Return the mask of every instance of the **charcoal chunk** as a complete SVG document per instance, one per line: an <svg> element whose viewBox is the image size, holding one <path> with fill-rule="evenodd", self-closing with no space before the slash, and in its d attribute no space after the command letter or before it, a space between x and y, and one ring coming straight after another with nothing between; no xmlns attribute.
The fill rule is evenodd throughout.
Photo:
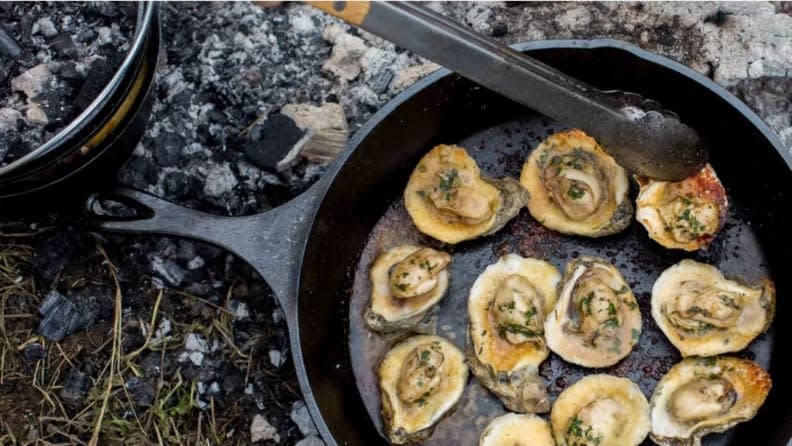
<svg viewBox="0 0 792 446"><path fill-rule="evenodd" d="M70 369L65 379L62 384L62 388L60 392L61 398L68 404L76 406L84 402L86 396L91 387L91 379L87 374L75 369Z"/></svg>
<svg viewBox="0 0 792 446"><path fill-rule="evenodd" d="M79 307L56 290L52 290L47 295L44 301L39 308L39 312L44 316L38 328L38 333L52 341L57 341L61 340L66 336L88 326L92 325L96 316L96 309L89 306L81 306Z"/></svg>
<svg viewBox="0 0 792 446"><path fill-rule="evenodd" d="M248 135L248 140L246 145L245 152L250 161L264 169L272 170L276 169L278 162L285 158L303 136L304 132L299 128L291 118L281 114L274 114L252 129Z"/></svg>

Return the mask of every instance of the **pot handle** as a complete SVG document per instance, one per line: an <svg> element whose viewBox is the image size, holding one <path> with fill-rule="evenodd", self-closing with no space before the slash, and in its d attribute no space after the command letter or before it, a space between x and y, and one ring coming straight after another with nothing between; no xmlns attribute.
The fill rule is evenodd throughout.
<svg viewBox="0 0 792 446"><path fill-rule="evenodd" d="M85 206L93 227L112 232L139 234L155 234L189 238L207 242L230 251L252 265L270 286L284 311L287 321L296 320L296 289L301 257L308 231L324 181L320 181L306 192L282 206L265 212L243 217L227 217L210 214L191 209L134 189L120 188L108 194L95 194L88 199ZM132 207L138 211L136 218L109 217L99 212L97 203L106 198Z"/></svg>

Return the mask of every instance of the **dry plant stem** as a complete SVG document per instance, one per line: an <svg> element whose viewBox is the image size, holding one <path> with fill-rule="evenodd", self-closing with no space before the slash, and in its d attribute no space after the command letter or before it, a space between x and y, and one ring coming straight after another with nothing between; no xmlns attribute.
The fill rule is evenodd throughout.
<svg viewBox="0 0 792 446"><path fill-rule="evenodd" d="M113 321L113 332L112 349L110 361L110 369L100 411L97 418L94 430L88 445L91 446L97 446L99 441L103 420L107 409L109 399L112 392L113 379L119 367L119 360L121 349L121 328L122 298L120 285L116 273L116 269L101 246L96 247L105 260L116 287L115 296L115 305Z"/></svg>
<svg viewBox="0 0 792 446"><path fill-rule="evenodd" d="M131 360L138 356L148 348L150 343L151 338L153 334L156 330L156 323L158 312L163 295L163 290L160 290L156 299L153 309L150 323L149 328L147 331L145 340L142 346L136 350L126 355L125 360L128 365Z"/></svg>

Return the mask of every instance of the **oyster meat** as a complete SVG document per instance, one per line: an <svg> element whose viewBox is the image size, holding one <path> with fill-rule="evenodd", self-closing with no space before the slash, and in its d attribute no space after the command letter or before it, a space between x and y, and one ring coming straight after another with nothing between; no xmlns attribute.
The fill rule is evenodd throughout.
<svg viewBox="0 0 792 446"><path fill-rule="evenodd" d="M379 256L370 268L371 300L365 315L366 322L373 330L386 333L413 327L422 319L431 308L443 298L448 288L449 280L448 268L452 257L447 253L429 248L409 245L401 245L390 249Z"/></svg>
<svg viewBox="0 0 792 446"><path fill-rule="evenodd" d="M572 130L554 134L545 139L530 155L523 166L520 182L529 194L528 208L532 216L544 226L561 233L594 237L610 235L624 230L631 222L633 210L632 204L628 198L629 185L626 171L604 152L594 139L579 130Z"/></svg>
<svg viewBox="0 0 792 446"><path fill-rule="evenodd" d="M556 446L549 423L536 415L526 414L518 414L510 413L493 419L488 425L483 432L480 439L479 446Z"/></svg>
<svg viewBox="0 0 792 446"><path fill-rule="evenodd" d="M711 358L688 358L674 365L658 384L650 401L652 426L650 436L655 443L662 446L700 446L702 437L710 433L722 432L739 423L753 418L767 397L772 384L768 373L752 361L731 357L715 357Z"/></svg>
<svg viewBox="0 0 792 446"><path fill-rule="evenodd" d="M483 177L477 164L467 153L464 148L453 145L438 145L423 157L411 175L404 193L405 207L419 231L441 241L452 244L491 234L499 230L510 220L517 215L527 200L527 194L516 180L510 178L494 179Z"/></svg>
<svg viewBox="0 0 792 446"><path fill-rule="evenodd" d="M645 439L650 429L649 404L637 385L628 379L609 375L600 374L586 376L562 392L553 406L551 414L551 423L556 442L560 446L637 446Z"/></svg>
<svg viewBox="0 0 792 446"><path fill-rule="evenodd" d="M775 306L775 287L767 277L754 287L725 277L716 267L686 259L674 265L663 272L653 286L651 304L653 318L672 344L685 356L710 356L742 350L754 339L768 328L773 318Z"/></svg>
<svg viewBox="0 0 792 446"><path fill-rule="evenodd" d="M429 335L422 335L409 338L393 347L385 356L379 366L378 373L381 396L381 410L385 433L392 444L409 444L421 442L430 437L436 425L446 416L452 412L463 393L468 379L468 369L463 353L455 346L443 338Z"/></svg>
<svg viewBox="0 0 792 446"><path fill-rule="evenodd" d="M545 335L549 348L567 361L581 366L596 368L610 366L627 356L639 339L642 326L640 310L631 289L617 269L605 259L582 256L567 264L558 300L553 310L545 321Z"/></svg>
<svg viewBox="0 0 792 446"><path fill-rule="evenodd" d="M708 164L696 175L678 182L669 182L657 181L635 176L640 187L640 191L636 201L636 218L646 229L651 238L666 248L694 251L706 246L712 241L725 222L728 203L726 192L712 167Z"/></svg>
<svg viewBox="0 0 792 446"><path fill-rule="evenodd" d="M544 320L555 304L557 286L560 281L560 274L553 265L545 261L509 254L502 257L495 264L488 266L475 282L470 291L468 303L469 326L468 331L467 355L474 375L488 388L499 397L510 410L517 412L533 412L540 413L549 411L549 401L545 386L538 374L538 367L547 358L549 351L544 338Z"/></svg>

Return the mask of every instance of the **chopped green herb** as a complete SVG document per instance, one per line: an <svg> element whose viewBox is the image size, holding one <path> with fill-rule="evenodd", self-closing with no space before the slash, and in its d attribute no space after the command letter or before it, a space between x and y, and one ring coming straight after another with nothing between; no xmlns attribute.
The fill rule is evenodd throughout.
<svg viewBox="0 0 792 446"><path fill-rule="evenodd" d="M719 300L726 306L730 308L739 310L741 308L733 298L727 295L719 295Z"/></svg>
<svg viewBox="0 0 792 446"><path fill-rule="evenodd" d="M439 186L440 190L444 192L448 192L452 190L458 180L458 173L457 169L453 168L444 175L441 175L441 180Z"/></svg>
<svg viewBox="0 0 792 446"><path fill-rule="evenodd" d="M400 283L394 283L394 286L398 289L403 292L408 288L408 284Z"/></svg>
<svg viewBox="0 0 792 446"><path fill-rule="evenodd" d="M602 327L604 328L613 327L615 328L619 326L619 322L617 318L611 318L606 320L602 323Z"/></svg>
<svg viewBox="0 0 792 446"><path fill-rule="evenodd" d="M574 200L577 200L581 198L585 195L585 191L575 185L572 185L567 191L567 195Z"/></svg>
<svg viewBox="0 0 792 446"><path fill-rule="evenodd" d="M623 294L628 292L629 291L629 287L625 285L620 288L620 289L616 291L616 294Z"/></svg>
<svg viewBox="0 0 792 446"><path fill-rule="evenodd" d="M632 339L636 341L639 339L640 335L640 330L633 328L631 332L632 334Z"/></svg>
<svg viewBox="0 0 792 446"><path fill-rule="evenodd" d="M613 316L614 316L617 314L617 310L613 302L609 302L608 307L608 315Z"/></svg>
<svg viewBox="0 0 792 446"><path fill-rule="evenodd" d="M591 301L592 301L594 297L594 293L591 291L588 295L581 299L580 303L584 310L586 314L591 315Z"/></svg>
<svg viewBox="0 0 792 446"><path fill-rule="evenodd" d="M638 308L638 304L636 302L632 301L625 301L625 303L629 308L633 310L637 308Z"/></svg>

